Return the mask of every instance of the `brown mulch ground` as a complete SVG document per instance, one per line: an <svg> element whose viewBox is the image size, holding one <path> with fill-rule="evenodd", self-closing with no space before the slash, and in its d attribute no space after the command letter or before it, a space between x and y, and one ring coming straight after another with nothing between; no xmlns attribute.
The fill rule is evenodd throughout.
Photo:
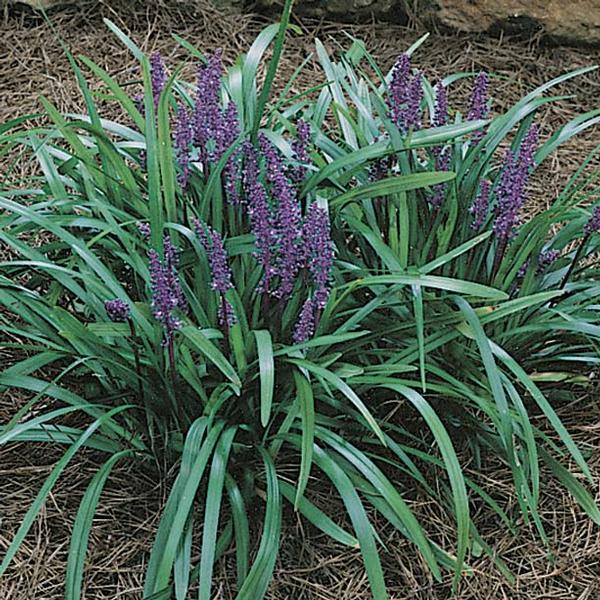
<svg viewBox="0 0 600 600"><path fill-rule="evenodd" d="M555 558L552 562L530 526L522 525L517 539L502 529L493 516L484 510L477 513L476 523L485 539L499 552L519 578L513 587L484 559L473 559L474 576L465 577L457 599L595 600L600 597L600 534L556 482L545 480L541 510ZM93 2L52 13L53 26L75 54L85 54L123 81L136 79L134 60L102 24L101 17L107 16L125 30L147 51L161 50L172 65L187 57L169 35L172 31L204 50L222 46L229 61L244 50L265 23L259 16L222 15L201 0L188 4L173 1L149 3L135 0L124 4ZM140 599L140 587L149 549L167 489L132 465L125 464L116 469L105 490L91 536L85 596L88 600ZM486 69L499 76L492 83L497 112L541 83L571 69L600 62L599 50L539 46L537 40L524 41L467 36L432 35L414 61L433 79L448 72ZM64 110L81 108L81 99L61 46L48 25L28 10L6 9L0 20L0 121L37 110L40 93ZM63 597L64 570L69 535L80 498L101 457L91 452L82 454L61 477L9 573L0 580L0 600L55 600ZM280 559L268 600L342 600L369 599L368 586L358 553L333 546L289 512L287 516ZM0 457L0 555L43 482L60 455L60 449L29 445L2 450ZM421 34L414 31L388 25L342 26L324 23L299 23L304 33L289 44L282 63L282 74L289 74L311 51L314 34L331 46L349 43L344 31L365 40L368 47L386 66ZM391 598L433 600L450 598L448 579L441 586L432 582L413 548L399 536L387 534L388 554L384 557ZM554 196L585 155L599 142L596 130L588 131L561 149L536 176L535 200L541 207ZM564 420L581 447L591 454L590 466L598 482L600 478L600 398L595 397L563 409ZM598 71L561 86L557 92L575 96L546 110L542 117L545 132L582 112L597 107L600 85ZM451 549L453 531L440 506L416 499L413 505L426 527ZM220 567L216 599L231 599L231 561L226 559ZM511 504L510 474L497 467L486 476ZM0 397L0 422L6 422L23 399L9 393ZM454 88L451 99L463 108L467 85ZM309 64L300 85L316 78L317 66ZM332 505L333 501L324 489L315 500ZM110 116L112 108L106 105L102 116Z"/></svg>

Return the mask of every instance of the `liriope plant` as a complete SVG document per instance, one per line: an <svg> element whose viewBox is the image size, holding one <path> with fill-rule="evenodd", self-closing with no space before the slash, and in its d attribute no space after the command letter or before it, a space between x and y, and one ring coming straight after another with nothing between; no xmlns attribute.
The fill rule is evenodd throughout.
<svg viewBox="0 0 600 600"><path fill-rule="evenodd" d="M32 397L0 431L0 444L22 441L64 444L67 448L28 511L0 565L4 574L61 472L84 445L105 452L107 458L87 488L75 520L68 561L65 598L81 598L88 536L104 484L118 461L162 457L179 468L162 513L145 576L144 598L185 598L194 584L201 598L211 598L213 565L232 544L235 548L238 599L255 599L265 595L277 560L283 503L290 503L306 520L341 544L360 549L374 599L387 598L379 540L369 515L373 510L414 543L437 580L450 568L457 586L470 548L482 548L510 576L469 518L469 494L479 496L512 528L512 519L477 482L465 476L455 450L449 420L457 411L473 446L505 455L517 476L516 459L525 465L517 482L522 511L537 520L538 452L597 521L598 512L585 488L552 457L531 424L522 398L526 392L540 405L584 473L590 471L530 374L506 350L499 326L560 297L580 320L596 294L583 258L598 243L591 224L571 273L563 275L565 294L530 289L519 293L494 278L455 272L455 265L492 238L464 228L465 237L417 248L417 232L427 245L429 228L417 205L455 185L460 166L433 161L438 147L466 148L484 127L496 131L505 117L487 122L483 112L451 124L439 121L417 130L422 103L400 99L394 110L385 101L385 85L373 86L327 59L323 45L316 45L327 75L322 84L290 98L291 81L276 99L270 94L289 18L289 1L280 26L268 27L230 69L223 73L219 51L206 57L182 39L177 40L200 61L197 81L189 85L156 54L149 58L111 22L106 23L141 62L143 95L136 96L88 59L70 57L86 102L86 115L61 114L45 99L42 104L53 125L23 130L21 120L2 126L2 153L22 152L38 161L41 173L17 188L6 185L0 194L2 241L11 252L0 273L1 320L12 340L3 345L28 354L0 373L0 386L26 390ZM417 520L400 482L406 476L421 490L444 504L457 520L457 550L440 548ZM349 527L342 527L310 501L311 475L318 474L336 489L347 510ZM83 74L81 64L104 83L103 95L120 104L122 120L103 120ZM417 414L435 442L435 450L388 413L391 402ZM368 123L362 103L372 93L388 135ZM263 87L257 84L256 72L268 47L274 48ZM247 514L259 504L265 515L256 541ZM90 423L86 429L66 426L64 417L81 412ZM30 416L35 405L51 398L51 410ZM194 533L200 534L200 560L193 562ZM429 478L440 468L448 479L433 485ZM577 346L574 351L591 359L589 347ZM288 475L291 458L298 469L293 479Z"/></svg>
<svg viewBox="0 0 600 600"><path fill-rule="evenodd" d="M421 388L445 399L441 415L448 427L463 427L476 457L484 447L503 458L512 469L520 507L526 519L532 516L543 540L547 538L537 511L540 484L539 461L542 457L597 519L598 511L576 483L548 454L547 436L533 427L529 416L541 411L581 470L591 477L583 457L553 409L544 383L567 382L587 386L598 357L597 303L599 287L595 258L598 247L598 207L589 209L597 193L598 170L589 174L589 165L598 156L595 148L550 208L525 220L528 182L540 164L572 136L600 122L600 109L575 117L541 144L535 118L540 107L564 98L543 95L554 86L596 68L591 66L556 78L525 96L504 114L492 117L488 75L485 71L475 76L471 98L464 111L450 109L452 83L470 74L452 74L433 85L411 65L412 56L426 36L399 57L389 74L384 73L358 40L335 62L317 41L317 51L328 82L317 103L318 119L332 113L334 125L316 141L328 164L317 176L323 186L364 183L330 203L335 235L351 243L338 243L340 261L351 263L356 272L378 286L368 301L385 315L388 302L401 296L404 307L396 323L385 328L385 341L397 351L382 360L381 372L407 362L420 365ZM510 301L475 307L458 297L451 301L416 281L408 288L402 278L415 275L491 285L507 294ZM453 172L456 177L429 187L395 193L389 189L397 178L428 171ZM477 123L478 129L465 131L444 142L433 140L419 144L425 134ZM367 189L377 189L375 199L360 196ZM361 154L362 160L353 163L350 157ZM486 418L473 418L477 411Z"/></svg>

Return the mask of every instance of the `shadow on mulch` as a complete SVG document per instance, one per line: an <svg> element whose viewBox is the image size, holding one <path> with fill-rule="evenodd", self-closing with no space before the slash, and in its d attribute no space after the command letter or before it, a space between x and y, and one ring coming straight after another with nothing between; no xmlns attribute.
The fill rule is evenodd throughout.
<svg viewBox="0 0 600 600"><path fill-rule="evenodd" d="M521 524L517 539L505 530L491 511L475 506L475 521L479 531L518 576L512 587L486 558L472 558L473 575L464 577L457 599L595 600L600 594L600 534L558 483L545 478L540 511L550 539L553 561L530 525ZM266 22L256 15L226 15L204 2L117 2L110 0L52 12L53 27L75 54L85 54L124 82L137 79L134 60L102 23L102 16L114 21L148 51L160 50L172 66L189 57L171 38L172 31L206 51L222 46L229 61L245 50ZM124 463L116 468L104 491L90 539L84 597L89 600L140 599L145 564L169 486L131 464ZM536 86L566 71L599 62L599 50L539 46L536 41L496 40L475 36L431 36L414 60L433 79L450 72L487 70L497 75L492 84L496 113ZM62 110L81 110L82 100L58 40L45 22L30 11L10 8L0 15L0 121L39 110L38 95L46 96ZM7 575L0 580L0 597L12 600L53 600L62 598L69 537L79 501L102 459L96 452L82 452L61 477ZM288 510L276 575L269 591L268 600L353 600L370 598L367 581L358 552L334 545ZM5 550L31 502L63 450L28 443L1 450L0 461L0 553ZM280 71L283 80L313 50L312 39L316 35L332 48L349 45L347 33L365 40L372 53L386 66L421 34L413 30L376 23L360 26L302 22L302 34L286 47ZM434 582L413 546L397 534L385 528L380 532L388 550L384 558L391 599L436 600L450 598L450 574L441 585ZM536 207L546 207L588 152L599 142L595 131L589 130L566 145L536 173L533 194ZM600 92L600 78L597 71L560 86L556 92L574 97L547 108L540 116L544 133L593 107ZM600 398L596 397L562 409L566 426L589 456L596 482L600 479ZM452 550L453 526L441 506L416 496L411 504L424 526L447 549ZM513 508L510 471L497 464L480 478ZM218 568L215 599L234 598L233 557L229 552ZM343 520L343 505L316 479L311 487L318 492L313 499ZM0 399L0 421L6 422L25 399L7 392ZM469 88L466 83L453 86L450 100L464 111ZM297 88L321 77L316 63L310 62ZM114 117L114 107L104 104L101 116ZM188 64L184 74L192 80L195 66Z"/></svg>

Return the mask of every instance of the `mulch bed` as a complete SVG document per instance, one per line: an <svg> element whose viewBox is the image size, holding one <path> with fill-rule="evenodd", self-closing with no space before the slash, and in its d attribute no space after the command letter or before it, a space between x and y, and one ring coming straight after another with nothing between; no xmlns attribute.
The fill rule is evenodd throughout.
<svg viewBox="0 0 600 600"><path fill-rule="evenodd" d="M160 50L172 66L187 57L170 36L172 31L206 51L222 46L228 61L246 49L265 23L261 16L222 14L203 0L193 2L116 2L110 0L52 12L52 28L29 9L7 9L0 16L0 122L39 110L38 95L44 95L62 110L79 111L83 103L57 35L67 43L75 55L83 53L123 81L136 79L134 60L102 23L102 16L112 19L147 51ZM473 574L464 577L457 599L595 600L600 594L600 534L559 484L545 477L540 511L548 532L553 560L530 525L521 524L517 539L505 530L489 510L477 508L474 518L479 531L518 576L511 586L486 558L472 558ZM144 568L169 486L134 465L123 463L108 481L92 531L85 580L85 598L91 600L140 599ZM540 46L539 41L433 34L419 52L414 62L433 79L450 72L487 70L497 75L492 86L497 110L501 110L534 87L566 71L600 62L599 50ZM9 572L0 581L0 597L12 600L54 600L62 597L69 537L78 504L102 457L93 452L83 452L67 469L53 491ZM286 518L281 552L268 600L352 600L369 598L368 585L358 552L335 546L288 511ZM30 444L0 449L0 556L7 546L39 488L61 454L61 448ZM319 22L301 22L303 34L288 45L281 66L282 79L313 51L312 40L315 34L332 48L349 45L348 34L365 40L369 49L385 66L421 35L418 31L375 23L358 26ZM433 581L412 546L396 533L382 531L389 552L383 556L392 599L438 600L450 597L449 575L441 586ZM589 130L563 147L535 176L532 211L548 204L598 140L597 130ZM600 393L596 392L561 410L566 426L589 457L596 482L600 480ZM556 92L574 97L546 109L541 118L545 133L592 107L600 93L600 77L597 71L560 86ZM453 528L442 507L416 496L411 502L422 523L447 549L452 549ZM512 505L510 473L500 465L492 465L484 475L486 485ZM216 599L233 599L232 558L229 554L218 568ZM0 423L8 420L26 399L9 391L0 396ZM451 102L464 109L468 88L466 84L452 88ZM319 78L317 64L309 63L298 87ZM330 509L336 502L325 488L312 499ZM102 116L115 116L113 106L102 107ZM193 79L194 65L186 66L186 75Z"/></svg>

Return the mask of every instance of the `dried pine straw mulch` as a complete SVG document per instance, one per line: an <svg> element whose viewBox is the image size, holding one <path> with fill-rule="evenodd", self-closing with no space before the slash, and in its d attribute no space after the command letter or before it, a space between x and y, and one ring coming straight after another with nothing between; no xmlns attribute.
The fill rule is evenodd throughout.
<svg viewBox="0 0 600 600"><path fill-rule="evenodd" d="M518 537L513 536L487 508L474 505L474 519L480 532L518 577L512 586L485 557L472 558L473 575L464 577L457 599L595 600L600 597L600 534L559 484L545 476L540 512L548 533L553 561L531 525L520 524ZM224 15L201 0L193 2L91 2L51 13L53 27L75 54L86 54L123 82L137 78L132 58L101 22L106 15L126 31L147 51L161 50L171 65L187 57L169 35L173 31L205 51L222 46L229 61L246 49L265 22L256 15ZM149 551L170 480L156 475L157 470L124 463L115 470L104 491L91 536L85 578L86 600L139 599ZM538 41L433 34L414 60L433 79L449 72L487 70L500 76L492 82L497 111L540 84L570 69L600 62L599 50L540 46ZM83 106L72 72L51 27L30 11L11 8L0 14L0 121L39 110L38 95L43 94L63 110L79 110ZM79 501L103 457L89 450L80 454L58 482L7 575L0 580L0 599L15 600L53 600L62 598L69 537ZM369 598L368 585L358 552L335 546L288 510L276 574L268 596L269 600L352 600ZM0 555L4 552L31 502L63 450L30 444L0 450ZM374 23L362 26L298 22L305 33L288 46L281 65L282 80L311 52L315 34L332 48L350 43L344 31L365 40L369 49L386 66L421 34L413 30ZM449 574L442 585L433 581L413 547L397 534L384 527L381 534L388 548L383 557L392 599L436 600L450 598ZM597 129L585 132L560 150L535 176L532 211L547 204L598 140ZM568 428L587 455L596 483L600 480L600 392L597 387L578 402L558 409ZM582 112L592 109L600 92L600 77L597 71L558 87L557 93L575 96L544 111L541 124L546 132ZM410 502L426 529L446 548L452 549L453 527L443 508L409 490ZM478 480L511 510L516 510L509 471L500 464L490 464ZM226 600L234 597L233 558L229 553L219 567L215 599ZM342 517L343 507L317 479L312 482L313 500ZM6 422L27 399L8 391L0 397L0 422ZM456 106L465 107L467 84L453 87L450 98ZM309 63L298 87L321 77L315 63ZM103 117L116 116L112 105L102 106ZM190 62L185 74L193 79L194 67ZM0 361L15 359L0 350ZM258 506L255 520L259 523L262 506Z"/></svg>

